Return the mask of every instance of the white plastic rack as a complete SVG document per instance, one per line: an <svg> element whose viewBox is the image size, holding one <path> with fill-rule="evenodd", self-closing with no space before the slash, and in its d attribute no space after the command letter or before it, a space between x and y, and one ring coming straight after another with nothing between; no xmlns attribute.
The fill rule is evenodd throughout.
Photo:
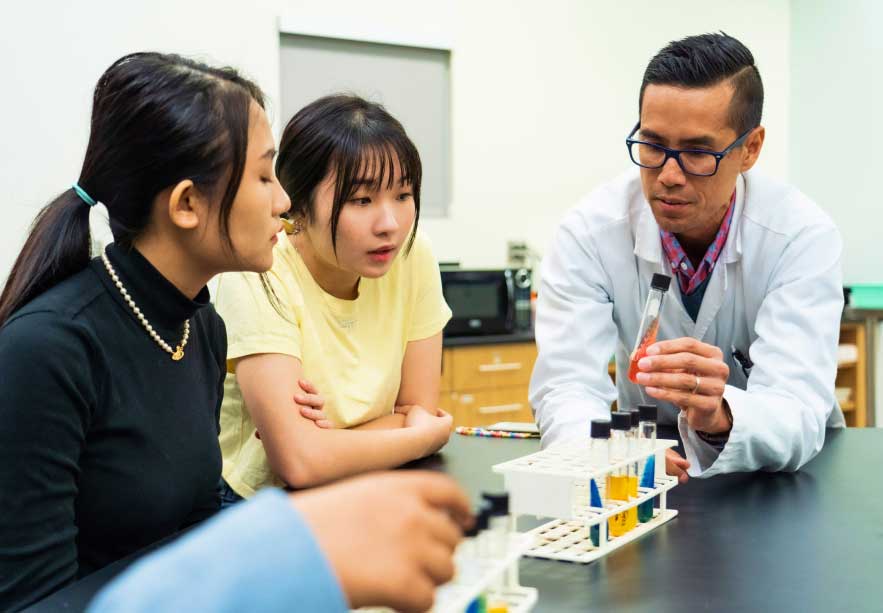
<svg viewBox="0 0 883 613"><path fill-rule="evenodd" d="M509 508L514 520L520 515L557 518L526 533L533 538L533 546L526 551L526 556L582 563L588 563L643 535L675 517L678 511L667 508L667 492L677 485L677 478L665 475L665 450L678 445L675 440L657 439L655 448L636 451L619 460L600 467L590 465L588 445L563 444L494 466L492 470L504 476L505 488L509 493ZM644 460L656 455L654 487L638 487L638 496L625 501L605 499L605 478L613 471ZM619 537L609 537L607 527L609 518L657 497L659 504L652 519L635 527ZM589 504L589 482L594 478L604 502L603 507L594 507ZM590 537L592 526L598 526L599 544L595 547Z"/></svg>
<svg viewBox="0 0 883 613"><path fill-rule="evenodd" d="M455 555L455 562L457 573L454 580L437 589L433 613L463 613L474 599L483 593L488 595L488 601L503 601L507 603L509 613L529 613L537 601L537 589L519 585L518 572L518 560L534 545L535 537L531 534L511 532L506 538L505 555L477 555L474 547L469 547L470 543L460 547Z"/></svg>

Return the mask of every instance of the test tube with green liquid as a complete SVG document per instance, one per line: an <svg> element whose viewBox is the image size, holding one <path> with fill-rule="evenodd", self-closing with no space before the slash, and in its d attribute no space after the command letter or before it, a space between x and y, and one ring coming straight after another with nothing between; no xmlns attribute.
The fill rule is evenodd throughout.
<svg viewBox="0 0 883 613"><path fill-rule="evenodd" d="M649 404L638 405L639 415L639 441L642 445L642 450L646 452L654 452L643 461L641 469L641 487L652 488L655 484L655 453L657 433L657 406ZM653 518L654 499L650 499L638 505L638 521L644 524Z"/></svg>

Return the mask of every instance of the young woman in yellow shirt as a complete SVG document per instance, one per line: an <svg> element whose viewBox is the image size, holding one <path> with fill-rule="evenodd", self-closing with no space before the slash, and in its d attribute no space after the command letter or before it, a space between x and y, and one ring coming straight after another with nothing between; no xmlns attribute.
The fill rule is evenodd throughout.
<svg viewBox="0 0 883 613"><path fill-rule="evenodd" d="M339 95L319 99L295 114L283 133L276 170L281 184L291 198L291 229L276 246L274 264L268 275L270 293L254 273L232 273L221 276L215 305L226 322L228 334L228 368L220 436L228 498L247 497L265 485L311 486L358 473L396 466L435 452L449 439L452 417L438 408L443 328L451 315L442 295L438 266L425 239L417 233L422 169L418 152L401 125L380 106L356 97Z"/></svg>

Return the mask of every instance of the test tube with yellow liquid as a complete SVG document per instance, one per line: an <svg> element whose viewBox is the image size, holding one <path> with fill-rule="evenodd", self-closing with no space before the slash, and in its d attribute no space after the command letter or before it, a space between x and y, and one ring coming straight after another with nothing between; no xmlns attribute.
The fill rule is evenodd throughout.
<svg viewBox="0 0 883 613"><path fill-rule="evenodd" d="M631 427L632 418L629 413L622 411L617 411L612 413L611 425L612 429L609 448L611 460L615 462L625 459L628 452L628 440L627 435ZM608 475L606 483L606 498L613 500L629 501L631 465L627 465L613 470ZM628 511L616 514L608 519L608 526L609 532L612 537L620 536L628 531Z"/></svg>
<svg viewBox="0 0 883 613"><path fill-rule="evenodd" d="M595 469L605 467L609 464L609 442L611 427L610 420L600 419L590 421L590 442L589 459L591 467ZM597 508L603 508L603 503L596 480L591 478L589 485L589 506ZM600 529L598 524L590 527L590 538L594 546L598 547L600 543Z"/></svg>
<svg viewBox="0 0 883 613"><path fill-rule="evenodd" d="M636 455L639 451L639 421L640 423L639 411L636 407L627 411L631 418L631 426L627 434L628 447L628 455ZM630 464L630 471L628 484L629 496L632 500L638 497L638 491L640 462L636 461ZM627 529L630 530L636 527L638 522L638 514L637 507L631 507L627 512Z"/></svg>

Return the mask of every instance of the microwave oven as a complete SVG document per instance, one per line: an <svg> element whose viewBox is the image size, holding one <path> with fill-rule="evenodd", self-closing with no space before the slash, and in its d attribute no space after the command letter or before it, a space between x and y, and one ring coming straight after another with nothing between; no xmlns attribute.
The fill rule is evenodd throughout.
<svg viewBox="0 0 883 613"><path fill-rule="evenodd" d="M480 269L453 269L441 271L442 288L445 299L452 311L452 318L443 331L446 336L461 336L507 334L523 331L530 331L532 327L531 306L531 272L528 268Z"/></svg>

